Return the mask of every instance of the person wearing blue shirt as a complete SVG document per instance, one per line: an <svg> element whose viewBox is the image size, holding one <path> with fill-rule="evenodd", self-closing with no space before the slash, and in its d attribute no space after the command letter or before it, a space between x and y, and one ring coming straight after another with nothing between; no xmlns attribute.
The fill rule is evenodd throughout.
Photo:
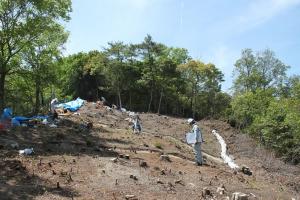
<svg viewBox="0 0 300 200"><path fill-rule="evenodd" d="M195 138L194 143L192 143L193 151L194 149L195 159L195 165L200 166L203 164L202 154L201 149L201 144L203 143L203 139L202 134L200 129L196 123L194 119L190 118L188 119L188 123L192 128L191 132Z"/></svg>

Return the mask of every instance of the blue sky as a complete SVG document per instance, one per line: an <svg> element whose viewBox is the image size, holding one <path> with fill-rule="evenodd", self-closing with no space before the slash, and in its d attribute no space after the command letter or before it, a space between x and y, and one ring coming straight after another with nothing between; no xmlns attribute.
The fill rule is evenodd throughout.
<svg viewBox="0 0 300 200"><path fill-rule="evenodd" d="M232 73L235 61L239 58L241 50L245 48L252 48L255 52L269 48L273 50L278 58L291 67L289 75L300 73L300 0L209 0L205 1L201 0L73 0L73 11L71 15L72 19L66 26L67 30L71 33L66 46L66 55L82 51L99 50L111 41L123 41L127 43L140 43L146 35L150 34L154 40L170 46L186 48L194 59L199 59L205 62L214 63L225 75L225 81L222 89L226 91L232 86Z"/></svg>

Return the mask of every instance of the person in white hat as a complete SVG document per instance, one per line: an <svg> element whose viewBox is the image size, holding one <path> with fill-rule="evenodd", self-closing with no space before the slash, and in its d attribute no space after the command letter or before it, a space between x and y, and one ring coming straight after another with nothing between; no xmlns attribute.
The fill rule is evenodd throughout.
<svg viewBox="0 0 300 200"><path fill-rule="evenodd" d="M187 121L188 123L192 128L191 132L195 138L194 137L194 142L192 144L193 150L194 148L195 160L196 162L194 163L198 166L201 166L203 164L201 148L201 143L203 143L203 139L202 134L200 130L200 129L196 123L194 119L190 118Z"/></svg>
<svg viewBox="0 0 300 200"><path fill-rule="evenodd" d="M58 113L56 111L56 106L59 102L57 98L55 98L51 100L50 105L50 109L52 120L54 120L58 118Z"/></svg>

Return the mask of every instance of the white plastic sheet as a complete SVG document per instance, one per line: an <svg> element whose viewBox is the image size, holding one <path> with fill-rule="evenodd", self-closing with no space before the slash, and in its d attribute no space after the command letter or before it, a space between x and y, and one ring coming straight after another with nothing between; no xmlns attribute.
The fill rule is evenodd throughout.
<svg viewBox="0 0 300 200"><path fill-rule="evenodd" d="M33 152L34 154L34 152L33 148L27 148L23 150L19 150L19 154L22 155L31 155Z"/></svg>
<svg viewBox="0 0 300 200"><path fill-rule="evenodd" d="M234 162L226 153L227 147L226 149L226 144L223 138L218 134L216 130L213 130L212 133L213 134L215 135L221 146L221 157L224 161L224 163L228 164L230 168L235 169L239 168L239 166L234 163Z"/></svg>

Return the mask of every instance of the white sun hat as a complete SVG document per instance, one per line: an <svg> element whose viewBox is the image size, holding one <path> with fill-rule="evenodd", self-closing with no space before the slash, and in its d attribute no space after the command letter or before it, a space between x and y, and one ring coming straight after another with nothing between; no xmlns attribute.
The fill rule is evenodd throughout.
<svg viewBox="0 0 300 200"><path fill-rule="evenodd" d="M195 120L192 118L190 118L187 120L188 124L190 124Z"/></svg>

